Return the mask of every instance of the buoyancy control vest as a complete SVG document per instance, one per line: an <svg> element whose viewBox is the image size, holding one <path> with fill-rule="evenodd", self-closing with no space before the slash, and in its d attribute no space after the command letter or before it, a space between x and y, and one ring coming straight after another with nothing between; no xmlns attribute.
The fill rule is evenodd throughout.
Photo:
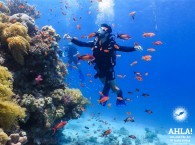
<svg viewBox="0 0 195 145"><path fill-rule="evenodd" d="M103 70L108 69L115 66L116 64L116 51L114 46L116 43L114 39L114 35L109 35L107 40L103 43L101 41L98 36L94 39L93 44L94 42L94 45L92 49L93 51L93 55L95 58L94 62L96 65L100 70L103 69Z"/></svg>

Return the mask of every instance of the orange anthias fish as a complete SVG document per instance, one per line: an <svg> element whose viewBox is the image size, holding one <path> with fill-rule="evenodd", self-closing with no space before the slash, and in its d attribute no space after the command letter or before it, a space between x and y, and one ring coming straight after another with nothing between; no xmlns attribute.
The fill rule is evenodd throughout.
<svg viewBox="0 0 195 145"><path fill-rule="evenodd" d="M128 14L132 17L133 21L135 18L136 11L133 11Z"/></svg>
<svg viewBox="0 0 195 145"><path fill-rule="evenodd" d="M139 81L143 81L143 80L142 76L136 76L136 79Z"/></svg>
<svg viewBox="0 0 195 145"><path fill-rule="evenodd" d="M132 66L138 63L137 61L134 61L129 65Z"/></svg>
<svg viewBox="0 0 195 145"><path fill-rule="evenodd" d="M78 56L78 60L82 60L91 61L95 59L95 57L89 54L85 54L87 55Z"/></svg>
<svg viewBox="0 0 195 145"><path fill-rule="evenodd" d="M148 48L147 51L151 52L155 52L156 50L153 48Z"/></svg>
<svg viewBox="0 0 195 145"><path fill-rule="evenodd" d="M152 56L150 55L144 55L146 56L142 56L142 59L146 61L151 61Z"/></svg>
<svg viewBox="0 0 195 145"><path fill-rule="evenodd" d="M164 44L160 41L156 41L152 43L155 45L160 45Z"/></svg>
<svg viewBox="0 0 195 145"><path fill-rule="evenodd" d="M109 101L109 97L107 96L102 97L100 100L98 100L99 103L103 103L107 101L108 99Z"/></svg>
<svg viewBox="0 0 195 145"><path fill-rule="evenodd" d="M87 37L87 38L91 38L95 36L97 34L94 32L92 33L90 33Z"/></svg>
<svg viewBox="0 0 195 145"><path fill-rule="evenodd" d="M78 23L77 28L79 31L81 28L81 27Z"/></svg>
<svg viewBox="0 0 195 145"><path fill-rule="evenodd" d="M123 78L127 77L125 76L127 75L122 75L118 74L117 77L122 79Z"/></svg>
<svg viewBox="0 0 195 145"><path fill-rule="evenodd" d="M151 37L155 36L155 33L149 32L147 33L143 33L143 35L141 36L146 37Z"/></svg>
<svg viewBox="0 0 195 145"><path fill-rule="evenodd" d="M4 7L3 6L3 3L1 1L0 3L0 8Z"/></svg>
<svg viewBox="0 0 195 145"><path fill-rule="evenodd" d="M131 38L132 37L127 34L117 34L117 38L124 39L122 40L127 40Z"/></svg>
<svg viewBox="0 0 195 145"><path fill-rule="evenodd" d="M57 130L65 126L68 122L64 121L63 121L59 123L54 126L53 131L53 136Z"/></svg>
<svg viewBox="0 0 195 145"><path fill-rule="evenodd" d="M26 7L23 5L19 5L18 8L23 9Z"/></svg>
<svg viewBox="0 0 195 145"><path fill-rule="evenodd" d="M112 131L113 130L110 129L106 130L104 133L103 131L102 137L106 136L107 138L107 135L111 133Z"/></svg>

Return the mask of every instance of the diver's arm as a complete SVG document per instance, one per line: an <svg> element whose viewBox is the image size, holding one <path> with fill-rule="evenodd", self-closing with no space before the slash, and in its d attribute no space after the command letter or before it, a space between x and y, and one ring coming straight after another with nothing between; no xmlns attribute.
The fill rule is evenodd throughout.
<svg viewBox="0 0 195 145"><path fill-rule="evenodd" d="M67 34L66 34L62 37L65 38L75 44L82 47L93 47L93 42L83 42L73 38L69 35Z"/></svg>
<svg viewBox="0 0 195 145"><path fill-rule="evenodd" d="M83 42L76 39L72 38L71 42L75 44L76 45L80 46L81 47L93 47L93 42Z"/></svg>
<svg viewBox="0 0 195 145"><path fill-rule="evenodd" d="M135 51L137 50L133 47L123 46L119 46L119 49L116 49L116 51L129 52Z"/></svg>
<svg viewBox="0 0 195 145"><path fill-rule="evenodd" d="M118 46L119 49L115 49L118 51L127 52L138 51L142 51L143 50L142 46L141 46L137 43L135 42L133 47L123 46Z"/></svg>

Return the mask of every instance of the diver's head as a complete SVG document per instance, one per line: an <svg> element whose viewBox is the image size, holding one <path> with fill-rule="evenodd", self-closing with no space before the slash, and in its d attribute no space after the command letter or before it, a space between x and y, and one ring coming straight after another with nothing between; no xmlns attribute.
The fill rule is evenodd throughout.
<svg viewBox="0 0 195 145"><path fill-rule="evenodd" d="M112 29L109 25L105 24L101 24L101 26L98 30L97 33L101 39L102 38L107 37L112 31Z"/></svg>
<svg viewBox="0 0 195 145"><path fill-rule="evenodd" d="M73 43L71 42L70 41L67 45L66 44L64 48L65 52L67 52L73 47Z"/></svg>

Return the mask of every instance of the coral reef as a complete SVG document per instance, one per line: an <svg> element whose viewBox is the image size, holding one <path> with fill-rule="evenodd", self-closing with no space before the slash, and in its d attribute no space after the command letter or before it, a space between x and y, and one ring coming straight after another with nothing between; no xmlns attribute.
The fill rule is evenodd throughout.
<svg viewBox="0 0 195 145"><path fill-rule="evenodd" d="M9 22L12 23L20 22L21 24L28 28L28 33L30 36L34 36L35 35L37 30L36 29L35 21L32 19L34 18L32 18L26 14L22 13L19 13L15 14L9 17Z"/></svg>
<svg viewBox="0 0 195 145"><path fill-rule="evenodd" d="M121 127L118 131L117 133L119 134L128 136L129 134L128 130L124 127Z"/></svg>
<svg viewBox="0 0 195 145"><path fill-rule="evenodd" d="M21 65L24 65L24 56L28 54L28 49L30 48L30 44L29 43L24 37L20 36L16 36L14 37L10 37L7 39L8 45L9 50L10 48L11 53L15 60L17 62Z"/></svg>
<svg viewBox="0 0 195 145"><path fill-rule="evenodd" d="M24 37L27 41L30 41L31 39L28 34L28 29L20 23L19 22L15 22L17 23L6 25L9 27L7 27L4 29L3 29L1 37L2 41L7 41L7 40L9 37L20 36Z"/></svg>
<svg viewBox="0 0 195 145"><path fill-rule="evenodd" d="M57 144L54 137L51 137L53 127L62 120L67 121L71 119L76 119L80 117L88 103L88 101L82 94L80 90L66 88L66 83L64 82L64 78L68 73L66 66L57 56L57 52L59 48L58 42L60 39L60 35L56 33L55 29L51 26L45 26L38 30L33 19L40 15L40 13L35 11L35 7L28 5L26 1L20 0L10 0L7 5L11 12L9 16L4 14L0 14L0 64L4 66L0 66L0 127L4 129L5 133L10 134L10 140L8 144L23 144L27 142L27 137L21 133L21 129L26 131L29 136L28 137L29 143L36 145L37 144ZM7 71L6 67L12 72L13 76ZM41 80L38 80L38 75Z"/></svg>
<svg viewBox="0 0 195 145"><path fill-rule="evenodd" d="M0 128L0 145L6 145L7 141L10 140L10 139L6 133Z"/></svg>
<svg viewBox="0 0 195 145"><path fill-rule="evenodd" d="M3 13L0 13L0 22L5 23L9 21L9 16Z"/></svg>
<svg viewBox="0 0 195 145"><path fill-rule="evenodd" d="M156 133L150 130L149 128L145 128L145 135L144 140L149 143L152 143L159 140Z"/></svg>
<svg viewBox="0 0 195 145"><path fill-rule="evenodd" d="M1 34L0 38L2 41L2 43L6 45L7 43L9 50L10 50L12 55L16 62L17 62L22 65L24 65L24 57L28 52L28 50L30 47L29 41L32 39L28 36L27 31L28 31L27 28L20 23L17 22L17 23L12 24L0 23L0 30Z"/></svg>
<svg viewBox="0 0 195 145"><path fill-rule="evenodd" d="M12 15L18 13L25 13L31 17L35 19L39 18L40 16L40 12L36 10L36 7L34 6L29 5L25 0L10 0L8 1L7 2L7 7L8 7L10 11L10 15Z"/></svg>
<svg viewBox="0 0 195 145"><path fill-rule="evenodd" d="M122 144L125 145L133 145L132 141L128 138L130 137L124 137L126 138L122 138Z"/></svg>
<svg viewBox="0 0 195 145"><path fill-rule="evenodd" d="M4 2L0 1L0 12L4 13L8 13L9 15L10 11L9 8L6 6Z"/></svg>
<svg viewBox="0 0 195 145"><path fill-rule="evenodd" d="M0 117L1 115L0 122L0 127L7 131L10 130L13 125L17 125L18 118L24 118L25 116L25 109L20 107L19 105L14 102L11 101L11 96L13 95L12 88L12 79L11 81L12 76L10 72L9 72L7 68L0 66L0 86Z"/></svg>
<svg viewBox="0 0 195 145"><path fill-rule="evenodd" d="M6 67L0 66L0 73L1 71L0 76L0 100L6 101L4 100L10 100L12 95L13 95L12 88L12 82L13 84L12 79L12 75L8 70Z"/></svg>
<svg viewBox="0 0 195 145"><path fill-rule="evenodd" d="M28 140L27 139L26 133L22 131L20 133L16 133L12 134L9 136L10 140L9 142L8 140L8 145L22 145L26 143L27 143Z"/></svg>

